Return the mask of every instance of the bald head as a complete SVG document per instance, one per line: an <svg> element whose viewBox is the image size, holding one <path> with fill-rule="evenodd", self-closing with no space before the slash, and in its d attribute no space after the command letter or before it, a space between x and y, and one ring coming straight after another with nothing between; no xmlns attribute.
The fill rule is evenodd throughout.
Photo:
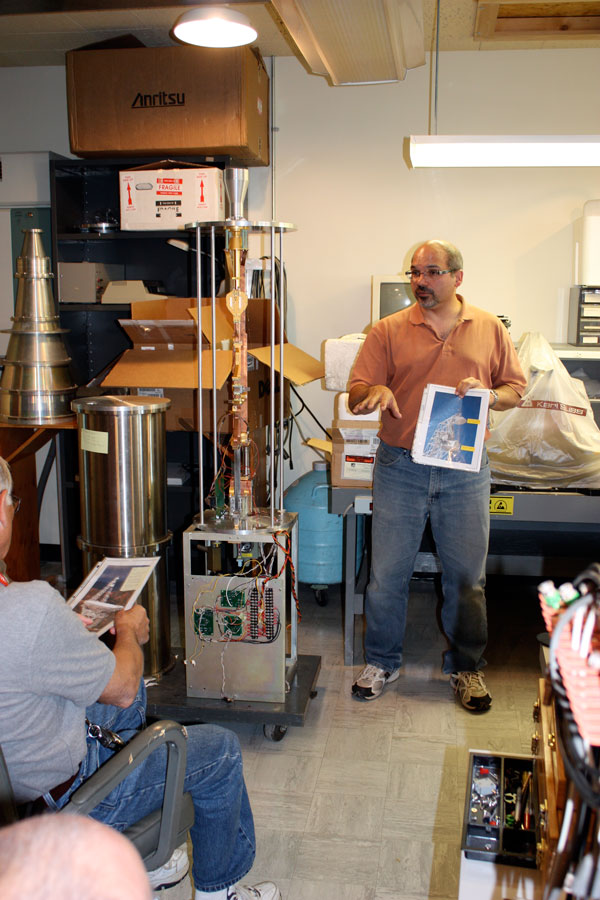
<svg viewBox="0 0 600 900"><path fill-rule="evenodd" d="M91 819L75 815L48 814L24 820L16 824L0 829L0 897L5 900L121 900L125 897L129 900L151 900L152 894L146 871L140 856L131 842L117 831Z"/></svg>
<svg viewBox="0 0 600 900"><path fill-rule="evenodd" d="M459 249L454 245L447 241L436 239L431 239L418 246L414 252L413 257L423 248L431 247L440 249L445 254L446 260L446 268L459 271L463 269L463 258Z"/></svg>

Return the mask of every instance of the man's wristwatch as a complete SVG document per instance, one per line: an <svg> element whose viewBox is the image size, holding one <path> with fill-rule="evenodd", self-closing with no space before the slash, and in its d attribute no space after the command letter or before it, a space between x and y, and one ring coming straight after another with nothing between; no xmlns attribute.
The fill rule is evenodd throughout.
<svg viewBox="0 0 600 900"><path fill-rule="evenodd" d="M492 409L496 406L497 402L498 402L499 396L496 390L490 388L489 392L493 397L493 401L489 404L489 408Z"/></svg>

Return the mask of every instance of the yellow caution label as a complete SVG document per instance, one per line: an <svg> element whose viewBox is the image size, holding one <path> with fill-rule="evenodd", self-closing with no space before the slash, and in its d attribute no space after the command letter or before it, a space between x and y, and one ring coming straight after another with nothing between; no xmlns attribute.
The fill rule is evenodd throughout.
<svg viewBox="0 0 600 900"><path fill-rule="evenodd" d="M478 419L467 418L467 424L473 424L478 425L480 422L480 420Z"/></svg>
<svg viewBox="0 0 600 900"><path fill-rule="evenodd" d="M514 496L492 496L490 499L490 515L501 515L512 516L514 513Z"/></svg>

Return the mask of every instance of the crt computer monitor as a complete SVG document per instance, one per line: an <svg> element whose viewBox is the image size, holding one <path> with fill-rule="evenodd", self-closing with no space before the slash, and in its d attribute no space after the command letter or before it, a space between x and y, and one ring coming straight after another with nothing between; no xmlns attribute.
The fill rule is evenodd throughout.
<svg viewBox="0 0 600 900"><path fill-rule="evenodd" d="M406 276L396 275L372 275L371 280L371 323L373 324L380 319L399 311L413 304L415 300L410 284L406 280Z"/></svg>

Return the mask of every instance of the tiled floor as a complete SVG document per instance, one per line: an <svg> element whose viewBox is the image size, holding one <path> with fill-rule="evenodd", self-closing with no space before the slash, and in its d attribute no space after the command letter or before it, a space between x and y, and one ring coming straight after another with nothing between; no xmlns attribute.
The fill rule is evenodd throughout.
<svg viewBox="0 0 600 900"><path fill-rule="evenodd" d="M490 638L486 679L494 699L490 712L477 717L460 708L439 666L445 642L436 622L436 591L431 581L413 580L406 641L406 657L401 676L377 701L362 704L351 699L350 688L356 668L343 666L342 617L339 588L330 588L328 606L318 607L309 588L301 590L300 653L317 654L322 658L317 697L311 701L304 727L291 727L280 743L265 740L261 725L230 724L242 740L246 777L256 822L258 854L247 882L269 879L279 883L284 900L457 900L461 831L469 749L530 753L532 714L540 672L538 635L543 629L533 580L495 579L487 591Z"/></svg>

